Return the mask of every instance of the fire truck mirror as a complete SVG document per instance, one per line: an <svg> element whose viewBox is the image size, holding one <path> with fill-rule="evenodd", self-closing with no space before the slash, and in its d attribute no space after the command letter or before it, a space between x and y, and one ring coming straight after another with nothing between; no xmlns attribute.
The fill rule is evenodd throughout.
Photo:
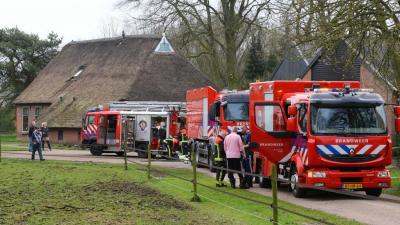
<svg viewBox="0 0 400 225"><path fill-rule="evenodd" d="M213 103L210 107L210 119L211 121L215 121L217 116L218 118L219 116L219 104L215 103Z"/></svg>
<svg viewBox="0 0 400 225"><path fill-rule="evenodd" d="M396 133L398 133L399 135L400 131L400 118L396 118L395 121L395 127Z"/></svg>
<svg viewBox="0 0 400 225"><path fill-rule="evenodd" d="M85 130L86 129L85 118L82 118L82 126Z"/></svg>
<svg viewBox="0 0 400 225"><path fill-rule="evenodd" d="M287 131L292 132L298 132L297 122L296 117L291 117L287 119Z"/></svg>
<svg viewBox="0 0 400 225"><path fill-rule="evenodd" d="M395 127L396 133L400 133L400 106L394 106L395 119Z"/></svg>
<svg viewBox="0 0 400 225"><path fill-rule="evenodd" d="M400 106L394 106L394 112L396 117L400 117Z"/></svg>
<svg viewBox="0 0 400 225"><path fill-rule="evenodd" d="M297 114L297 107L294 105L290 105L288 108L288 113L290 116L294 116L294 118Z"/></svg>

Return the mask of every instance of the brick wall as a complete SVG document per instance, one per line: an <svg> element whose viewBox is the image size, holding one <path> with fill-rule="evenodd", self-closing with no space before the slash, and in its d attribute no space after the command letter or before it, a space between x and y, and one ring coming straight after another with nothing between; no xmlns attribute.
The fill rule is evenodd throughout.
<svg viewBox="0 0 400 225"><path fill-rule="evenodd" d="M393 92L387 85L385 82L378 78L364 65L362 65L360 71L360 77L361 87L364 88L369 88L374 89L374 91L380 94L386 103L395 103L394 99ZM394 115L393 111L392 106L386 106L385 109L389 131L391 133L395 132L394 123Z"/></svg>
<svg viewBox="0 0 400 225"><path fill-rule="evenodd" d="M309 69L307 73L305 75L302 80L307 81L311 81L311 69Z"/></svg>
<svg viewBox="0 0 400 225"><path fill-rule="evenodd" d="M49 136L51 143L68 144L80 144L80 129L76 128L51 128L50 126L49 131L50 129ZM61 137L62 135L62 139L60 139Z"/></svg>

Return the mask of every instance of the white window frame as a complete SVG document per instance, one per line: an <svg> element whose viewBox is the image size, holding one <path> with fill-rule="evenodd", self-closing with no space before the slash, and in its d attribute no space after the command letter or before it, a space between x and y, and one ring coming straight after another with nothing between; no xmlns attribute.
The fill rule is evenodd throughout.
<svg viewBox="0 0 400 225"><path fill-rule="evenodd" d="M37 119L40 115L42 111L42 107L40 106L36 106L35 109L35 117L36 121ZM39 111L38 115L37 112L37 111Z"/></svg>
<svg viewBox="0 0 400 225"><path fill-rule="evenodd" d="M22 111L21 116L22 118L21 122L22 120L22 126L21 128L22 132L28 132L29 130L29 107L22 107ZM24 116L27 116L27 130L24 130ZM26 109L27 111L27 115L24 115L24 110Z"/></svg>

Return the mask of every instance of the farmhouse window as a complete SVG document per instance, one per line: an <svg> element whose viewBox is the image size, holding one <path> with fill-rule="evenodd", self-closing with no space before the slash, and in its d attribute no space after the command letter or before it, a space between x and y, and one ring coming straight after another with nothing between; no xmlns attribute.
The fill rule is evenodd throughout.
<svg viewBox="0 0 400 225"><path fill-rule="evenodd" d="M58 141L63 141L63 130L58 130Z"/></svg>
<svg viewBox="0 0 400 225"><path fill-rule="evenodd" d="M28 107L24 107L22 110L22 131L28 131L29 127L29 109Z"/></svg>
<svg viewBox="0 0 400 225"><path fill-rule="evenodd" d="M39 107L36 107L35 110L35 119L37 120L41 113L41 109L43 108Z"/></svg>

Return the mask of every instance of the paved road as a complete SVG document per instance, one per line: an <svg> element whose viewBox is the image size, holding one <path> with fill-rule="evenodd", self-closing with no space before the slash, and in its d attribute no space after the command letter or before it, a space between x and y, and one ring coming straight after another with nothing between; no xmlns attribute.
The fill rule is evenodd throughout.
<svg viewBox="0 0 400 225"><path fill-rule="evenodd" d="M294 198L291 193L287 191L287 188L283 187L279 189L279 199L298 205L309 208L324 211L329 213L356 220L363 223L370 224L375 224L396 225L400 224L400 204L385 201L375 200L364 200L335 194L323 193L315 193L305 199ZM54 151L44 153L46 159L57 160L64 160L88 162L103 163L108 163L123 164L123 158L112 154L101 156L91 156L88 151L76 150L52 150ZM152 164L162 166L174 168L190 168L190 165L179 162L164 161L160 160L158 161L153 161ZM3 152L2 156L6 158L21 158L30 159L30 154L26 151L16 151L12 152ZM271 196L271 191L268 189L263 189L256 187L248 190L267 196ZM147 164L146 160L137 158L135 153L129 153L129 160L140 163ZM199 169L200 172L213 176L207 169ZM389 198L400 199L396 197L384 195L384 197Z"/></svg>

